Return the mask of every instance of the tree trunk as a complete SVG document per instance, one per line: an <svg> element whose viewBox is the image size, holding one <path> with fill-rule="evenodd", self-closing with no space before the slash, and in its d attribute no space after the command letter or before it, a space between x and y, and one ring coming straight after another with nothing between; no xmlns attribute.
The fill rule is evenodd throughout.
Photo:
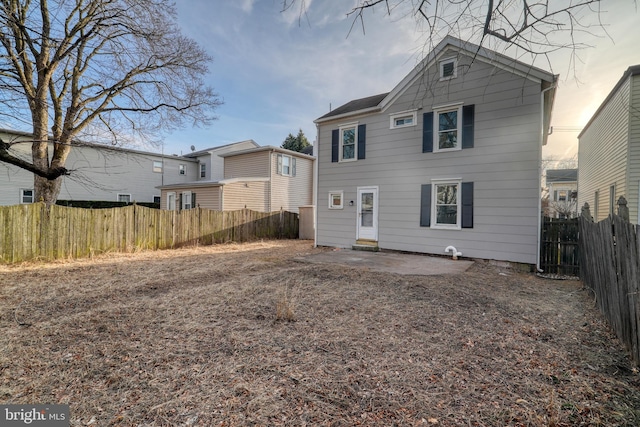
<svg viewBox="0 0 640 427"><path fill-rule="evenodd" d="M40 202L42 201L48 205L52 205L56 203L60 190L63 177L59 177L55 180L51 180L35 175L34 176L34 190L36 198L35 201Z"/></svg>

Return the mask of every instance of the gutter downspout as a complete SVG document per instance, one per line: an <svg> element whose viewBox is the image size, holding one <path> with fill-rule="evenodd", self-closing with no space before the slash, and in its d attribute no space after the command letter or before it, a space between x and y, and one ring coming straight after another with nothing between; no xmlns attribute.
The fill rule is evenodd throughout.
<svg viewBox="0 0 640 427"><path fill-rule="evenodd" d="M541 234L542 226L542 202L541 198L542 164L542 150L545 134L547 131L544 126L545 112L545 105L544 98L547 91L557 88L557 77L554 75L554 80L549 87L541 91L541 125L540 142L538 146L538 214L537 242L536 263L536 272L541 273L545 272L540 267Z"/></svg>
<svg viewBox="0 0 640 427"><path fill-rule="evenodd" d="M318 209L318 175L319 173L318 168L319 156L318 156L320 136L320 127L318 123L316 123L316 139L314 144L312 153L315 158L313 165L313 186L312 193L313 213L314 221L313 219L314 227L314 248L317 247L318 229L318 217L317 213Z"/></svg>

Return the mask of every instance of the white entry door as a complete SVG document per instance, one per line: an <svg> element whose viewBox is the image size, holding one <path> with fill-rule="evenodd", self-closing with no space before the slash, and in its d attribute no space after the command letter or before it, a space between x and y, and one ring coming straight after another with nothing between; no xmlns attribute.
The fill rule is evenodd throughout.
<svg viewBox="0 0 640 427"><path fill-rule="evenodd" d="M358 187L358 199L357 208L358 214L357 235L357 239L364 239L377 241L378 237L378 187Z"/></svg>

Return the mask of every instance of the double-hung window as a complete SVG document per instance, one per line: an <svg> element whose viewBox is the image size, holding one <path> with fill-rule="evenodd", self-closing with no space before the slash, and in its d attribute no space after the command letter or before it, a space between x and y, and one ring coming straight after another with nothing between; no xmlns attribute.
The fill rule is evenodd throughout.
<svg viewBox="0 0 640 427"><path fill-rule="evenodd" d="M153 169L152 167L153 172L158 173L162 173L163 169L163 162L161 161L153 161Z"/></svg>
<svg viewBox="0 0 640 427"><path fill-rule="evenodd" d="M205 163L201 163L200 166L200 178L206 178L206 165Z"/></svg>
<svg viewBox="0 0 640 427"><path fill-rule="evenodd" d="M340 160L344 161L357 160L357 124L353 124L340 127Z"/></svg>
<svg viewBox="0 0 640 427"><path fill-rule="evenodd" d="M420 226L438 229L457 229L474 228L474 182L464 182L459 178L452 178L450 179L433 179L430 184L421 185L420 215Z"/></svg>
<svg viewBox="0 0 640 427"><path fill-rule="evenodd" d="M132 203L131 202L131 195L129 194L117 194L118 202Z"/></svg>
<svg viewBox="0 0 640 427"><path fill-rule="evenodd" d="M296 176L296 159L295 157L283 154L277 154L277 174L285 176Z"/></svg>
<svg viewBox="0 0 640 427"><path fill-rule="evenodd" d="M435 141L434 151L444 151L457 150L461 149L460 138L461 134L462 114L462 105L457 105L455 106L447 107L436 110L434 110L434 129L436 129L435 136L436 140Z"/></svg>
<svg viewBox="0 0 640 427"><path fill-rule="evenodd" d="M192 202L192 192L190 191L186 191L182 193L182 206L181 206L183 210L188 210L192 208L193 207Z"/></svg>
<svg viewBox="0 0 640 427"><path fill-rule="evenodd" d="M25 204L29 204L34 202L34 190L32 189L21 189L20 192L20 203Z"/></svg>
<svg viewBox="0 0 640 427"><path fill-rule="evenodd" d="M331 162L349 162L359 160L364 160L366 157L366 124L358 124L357 122L340 125L339 128L331 130Z"/></svg>
<svg viewBox="0 0 640 427"><path fill-rule="evenodd" d="M451 182L437 182L433 183L433 194L432 227L437 228L460 228L460 214L460 181L453 181Z"/></svg>
<svg viewBox="0 0 640 427"><path fill-rule="evenodd" d="M179 175L185 175L186 173L186 165L184 164L179 164Z"/></svg>

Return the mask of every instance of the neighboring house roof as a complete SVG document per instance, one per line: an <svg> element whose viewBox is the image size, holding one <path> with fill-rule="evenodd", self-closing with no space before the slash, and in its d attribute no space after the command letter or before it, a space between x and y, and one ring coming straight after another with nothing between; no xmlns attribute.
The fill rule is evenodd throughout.
<svg viewBox="0 0 640 427"><path fill-rule="evenodd" d="M309 146L303 148L301 152L301 153L313 156L313 145L309 145Z"/></svg>
<svg viewBox="0 0 640 427"><path fill-rule="evenodd" d="M315 161L315 157L299 152L286 149L280 147L270 146L262 146L255 148L251 149L243 150L220 154L220 157L228 157L263 151L274 151L279 152L284 154L293 155L300 157L307 158Z"/></svg>
<svg viewBox="0 0 640 427"><path fill-rule="evenodd" d="M221 149L229 147L234 145L243 144L248 142L253 144L255 147L259 147L258 143L251 139L247 140L241 141L227 144L196 151L194 151L184 155L184 157L197 157L217 151Z"/></svg>
<svg viewBox="0 0 640 427"><path fill-rule="evenodd" d="M632 76L640 74L640 64L638 65L630 66L623 74L620 79L593 115L589 121L585 126L578 136L579 139L589 127L615 94L620 88L626 80Z"/></svg>
<svg viewBox="0 0 640 427"><path fill-rule="evenodd" d="M486 62L533 80L542 81L542 87L545 92L544 107L544 127L548 130L551 119L551 112L555 96L555 87L558 76L541 69L501 54L451 36L446 36L391 92L353 100L318 118L313 122L318 123L359 115L384 111L418 79L422 74L439 60L442 53L447 49L457 50L461 54L472 56L476 60ZM544 132L542 144L545 145L547 140L547 132Z"/></svg>
<svg viewBox="0 0 640 427"><path fill-rule="evenodd" d="M578 169L557 169L553 170L546 170L546 182L549 183L572 182L577 182L577 177Z"/></svg>
<svg viewBox="0 0 640 427"><path fill-rule="evenodd" d="M158 186L155 188L162 189L169 189L192 188L198 188L209 187L222 186L226 184L231 184L237 182L262 182L269 181L269 177L245 177L241 178L235 178L225 179L218 181L195 181L191 182Z"/></svg>
<svg viewBox="0 0 640 427"><path fill-rule="evenodd" d="M181 158L186 161L195 162L194 159L187 158L187 156L181 156L174 154L167 154L141 150L123 147L104 144L81 141L82 140L74 140L72 144L75 147L87 147L123 153L131 153L168 158ZM4 128L0 128L0 133L11 134L18 136L31 137L34 135L28 132L18 131Z"/></svg>

